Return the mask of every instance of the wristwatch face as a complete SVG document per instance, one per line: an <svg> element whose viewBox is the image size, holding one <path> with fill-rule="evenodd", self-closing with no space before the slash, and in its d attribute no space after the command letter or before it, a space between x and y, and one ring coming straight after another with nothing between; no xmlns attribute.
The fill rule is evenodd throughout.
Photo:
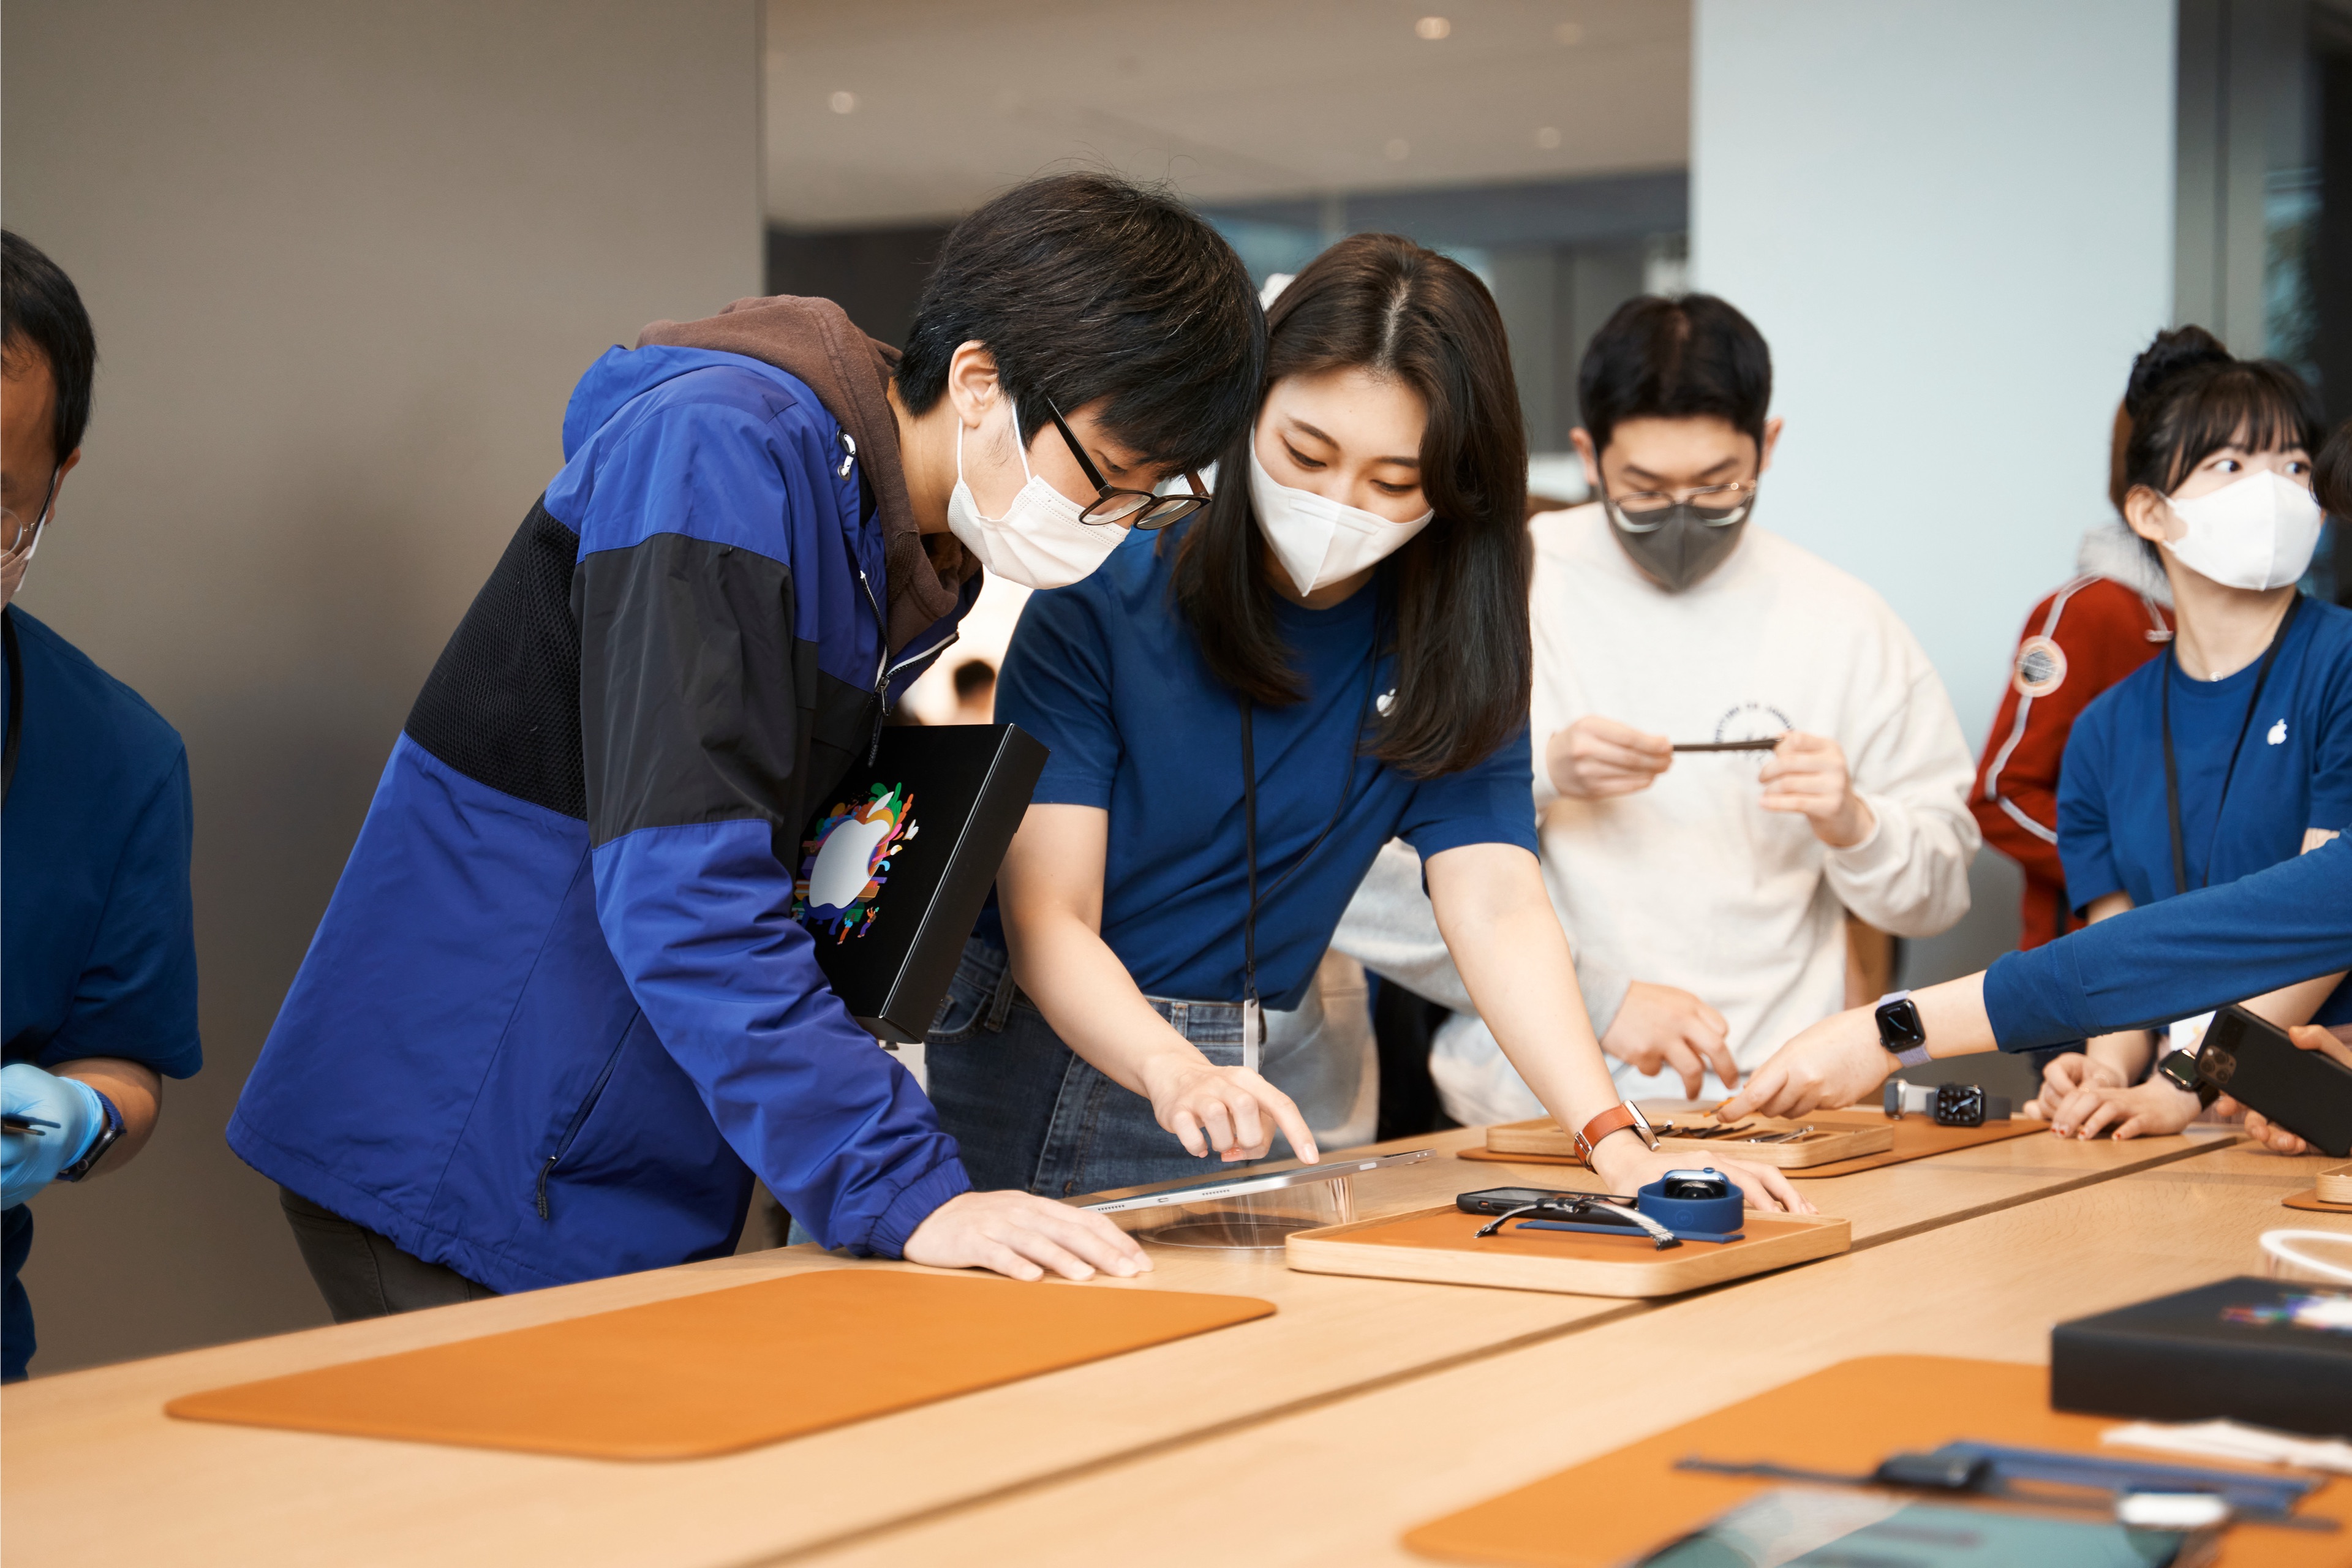
<svg viewBox="0 0 2352 1568"><path fill-rule="evenodd" d="M1981 1126L1986 1118L1986 1097L1982 1089L1975 1085L1944 1084L1937 1088L1933 1107L1933 1118L1938 1124L1969 1127Z"/></svg>
<svg viewBox="0 0 2352 1568"><path fill-rule="evenodd" d="M1627 1100L1624 1106L1631 1115L1633 1127L1649 1149L1655 1151L1660 1143L1657 1135L1638 1105Z"/></svg>
<svg viewBox="0 0 2352 1568"><path fill-rule="evenodd" d="M2158 1064L2158 1071L2176 1086L2189 1092L2196 1092L2200 1087L2200 1077L2196 1055L2186 1049L2170 1052Z"/></svg>
<svg viewBox="0 0 2352 1568"><path fill-rule="evenodd" d="M1890 1052L1899 1053L1923 1046L1926 1042L1924 1028L1915 1004L1909 997L1905 998L1878 1006L1875 1015L1881 1043Z"/></svg>

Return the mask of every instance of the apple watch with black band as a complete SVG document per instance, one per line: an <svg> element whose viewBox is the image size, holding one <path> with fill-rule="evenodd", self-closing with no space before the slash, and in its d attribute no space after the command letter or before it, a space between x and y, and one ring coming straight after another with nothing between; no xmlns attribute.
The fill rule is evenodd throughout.
<svg viewBox="0 0 2352 1568"><path fill-rule="evenodd" d="M2180 1049L2167 1054L2158 1064L2157 1072L2176 1087L2197 1095L2200 1110L2210 1109L2220 1096L2219 1087L2202 1079L2199 1065L2199 1055L2195 1050Z"/></svg>
<svg viewBox="0 0 2352 1568"><path fill-rule="evenodd" d="M1930 1059L1924 1026L1910 990L1900 990L1883 996L1874 1006L1874 1016L1880 1044L1906 1068L1921 1066Z"/></svg>
<svg viewBox="0 0 2352 1568"><path fill-rule="evenodd" d="M125 1127L121 1112L110 1097L100 1091L93 1089L103 1110L104 1122L86 1152L77 1161L59 1171L56 1179L64 1182L77 1182L84 1178L124 1134Z"/></svg>

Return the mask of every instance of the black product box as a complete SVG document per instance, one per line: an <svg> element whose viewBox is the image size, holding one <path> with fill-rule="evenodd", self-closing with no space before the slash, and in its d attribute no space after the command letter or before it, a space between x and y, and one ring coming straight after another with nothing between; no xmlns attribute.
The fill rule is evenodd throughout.
<svg viewBox="0 0 2352 1568"><path fill-rule="evenodd" d="M2342 1288L2240 1276L2207 1286L2056 1325L2052 1333L2052 1404L2058 1410L2173 1421L2224 1418L2321 1436L2352 1434L2352 1292Z"/></svg>
<svg viewBox="0 0 2352 1568"><path fill-rule="evenodd" d="M919 1044L936 1013L1049 754L1042 742L1013 724L886 728L871 765L854 765L802 833L793 914L812 932L819 964L857 1022L882 1040Z"/></svg>

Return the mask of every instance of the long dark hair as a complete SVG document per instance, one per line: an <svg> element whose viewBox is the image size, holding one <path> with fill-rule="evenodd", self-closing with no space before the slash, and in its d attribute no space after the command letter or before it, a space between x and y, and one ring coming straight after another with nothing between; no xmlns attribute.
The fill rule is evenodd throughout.
<svg viewBox="0 0 2352 1568"><path fill-rule="evenodd" d="M1486 756L1528 721L1531 662L1528 600L1532 551L1525 525L1527 445L1502 321L1488 290L1465 267L1398 236L1363 234L1328 247L1289 283L1271 308L1265 387L1285 377L1357 368L1403 381L1423 397L1429 415L1418 458L1423 489L1436 518L1380 568L1376 581L1398 659L1396 699L1377 730L1371 753L1415 777L1462 771ZM1183 531L1171 576L1171 591L1217 680L1255 703L1275 708L1304 697L1276 617L1247 479L1253 430L1245 429L1220 461L1215 501Z"/></svg>

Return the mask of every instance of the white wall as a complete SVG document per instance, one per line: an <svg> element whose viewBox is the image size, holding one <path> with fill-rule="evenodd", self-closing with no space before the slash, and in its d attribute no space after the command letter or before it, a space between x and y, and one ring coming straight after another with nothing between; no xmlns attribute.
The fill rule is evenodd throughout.
<svg viewBox="0 0 2352 1568"><path fill-rule="evenodd" d="M145 695L186 738L196 808L195 893L206 1069L169 1089L155 1142L121 1175L43 1195L28 1280L40 1329L39 1373L324 1321L268 1185L227 1152L222 1128L342 864L384 756L433 658L561 456L560 425L570 385L596 354L656 316L692 317L760 289L760 8L755 0L216 0L165 6L129 0L8 0L5 22L5 218L74 276L94 319L100 355L92 426L20 601Z"/></svg>
<svg viewBox="0 0 2352 1568"><path fill-rule="evenodd" d="M1761 497L1759 521L1876 586L1917 635L1948 686L1972 748L1982 746L2026 612L2070 574L2080 533L2111 514L2105 494L2110 424L2134 353L2169 319L2173 304L2175 0L1698 0L1694 31L1692 287L1725 296L1754 319L1773 347L1776 409L1789 423ZM2019 879L2014 865L1987 851L1973 871L1976 909L1954 933L1914 948L1905 976L1914 984L1976 968L2015 942Z"/></svg>
<svg viewBox="0 0 2352 1568"><path fill-rule="evenodd" d="M1758 519L1865 579L1906 618L1946 679L1973 744L1982 742L2025 612L2067 575L2082 529L2106 515L2107 433L2133 354L2171 315L2173 260L2174 0L1698 0L1694 68L1693 286L1727 298L1754 319L1774 350L1776 409L1789 423Z"/></svg>

